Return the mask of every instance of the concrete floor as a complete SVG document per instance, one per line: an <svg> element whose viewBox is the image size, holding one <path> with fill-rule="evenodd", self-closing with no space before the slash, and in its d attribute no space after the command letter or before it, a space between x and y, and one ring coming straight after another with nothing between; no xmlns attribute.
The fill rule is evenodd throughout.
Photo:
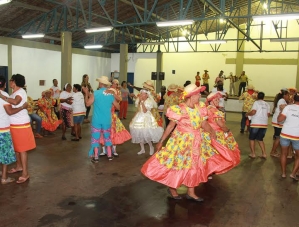
<svg viewBox="0 0 299 227"><path fill-rule="evenodd" d="M253 160L247 157L249 150L247 134L239 134L239 124L241 113L227 113L227 123L238 141L242 154L242 160L240 165L224 175L214 176L212 180L196 188L196 192L206 200L203 204L185 200L177 201L168 198L165 186L149 180L140 173L140 168L149 156L148 152L144 155L138 156L139 146L128 142L116 148L120 156L109 163L106 157L100 159L99 163L93 164L87 156L90 140L90 124L83 124L83 139L79 142L70 141L71 135L67 136L67 141L61 141L61 132L57 130L56 135L50 136L37 140L37 148L29 153L29 163L30 181L20 185L14 183L6 185L0 185L0 226L25 227L58 227L62 226L81 227L97 226L102 227L141 227L145 226L197 227L226 227L237 226L246 227L299 226L298 211L299 207L298 194L298 184L288 178L280 179L280 170L279 159L270 157L266 160L257 159ZM266 136L266 147L269 155L272 144L273 130L270 126ZM128 119L123 121L126 127L135 112L129 112ZM289 160L288 168L289 174L293 165L293 161ZM11 177L17 178L20 174L10 174Z"/></svg>

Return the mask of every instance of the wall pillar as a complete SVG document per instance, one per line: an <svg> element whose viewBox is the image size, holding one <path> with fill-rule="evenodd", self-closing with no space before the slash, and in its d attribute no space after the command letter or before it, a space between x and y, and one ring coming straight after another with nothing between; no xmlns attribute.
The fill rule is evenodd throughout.
<svg viewBox="0 0 299 227"><path fill-rule="evenodd" d="M128 56L128 44L120 44L120 65L119 70L120 68L119 77L118 81L127 81L127 74L128 66L127 68Z"/></svg>
<svg viewBox="0 0 299 227"><path fill-rule="evenodd" d="M63 89L66 83L68 83L72 84L72 33L70 32L62 32L61 35L61 82L60 82L62 89Z"/></svg>
<svg viewBox="0 0 299 227"><path fill-rule="evenodd" d="M243 70L244 66L244 52L237 52L236 55L236 61L235 70L236 76L240 76ZM244 34L238 31L238 36L239 40L237 42L237 46L239 49L239 51L244 51L245 49L245 40L241 40L245 38ZM236 94L237 92L238 94L239 86L240 82L239 81L235 83ZM241 24L240 29L244 30L246 27L246 25L242 25Z"/></svg>
<svg viewBox="0 0 299 227"><path fill-rule="evenodd" d="M163 81L159 79L159 72L163 72L163 53L161 52L157 52L156 65L157 76L156 85L156 91L157 93L160 92L162 84ZM166 78L166 75L165 76Z"/></svg>
<svg viewBox="0 0 299 227"><path fill-rule="evenodd" d="M7 45L8 49L8 66L7 64L8 68L8 80L11 78L12 74L12 44L10 43ZM12 92L12 90L9 85L9 81L8 82L7 80L6 85L8 87L8 91L10 95ZM24 75L25 77L26 80L26 75Z"/></svg>
<svg viewBox="0 0 299 227"><path fill-rule="evenodd" d="M296 80L295 84L297 89L299 88L299 53L298 51L297 57L297 67ZM299 43L298 45L298 49L299 51Z"/></svg>

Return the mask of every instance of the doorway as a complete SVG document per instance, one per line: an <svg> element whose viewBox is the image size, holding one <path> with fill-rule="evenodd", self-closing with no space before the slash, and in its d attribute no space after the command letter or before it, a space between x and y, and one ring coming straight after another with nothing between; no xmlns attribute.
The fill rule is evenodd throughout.
<svg viewBox="0 0 299 227"><path fill-rule="evenodd" d="M6 86L5 90L8 94L8 66L0 66L0 76L4 76L4 77L6 81Z"/></svg>

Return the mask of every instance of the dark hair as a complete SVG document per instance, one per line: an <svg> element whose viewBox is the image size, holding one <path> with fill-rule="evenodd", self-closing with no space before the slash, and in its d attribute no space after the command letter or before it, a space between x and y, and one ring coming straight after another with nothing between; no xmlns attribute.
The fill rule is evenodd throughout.
<svg viewBox="0 0 299 227"><path fill-rule="evenodd" d="M122 87L124 83L128 83L126 81L122 81L121 85Z"/></svg>
<svg viewBox="0 0 299 227"><path fill-rule="evenodd" d="M161 89L166 90L166 86L161 86Z"/></svg>
<svg viewBox="0 0 299 227"><path fill-rule="evenodd" d="M15 82L16 86L20 87L24 87L26 82L25 79L25 77L23 75L19 74L14 74L13 76L12 74L11 80Z"/></svg>
<svg viewBox="0 0 299 227"><path fill-rule="evenodd" d="M280 92L275 96L274 103L274 110L277 106L277 104L280 99L284 97L283 96L288 94L290 93L286 90L280 90Z"/></svg>
<svg viewBox="0 0 299 227"><path fill-rule="evenodd" d="M183 86L185 87L189 85L190 83L191 85L191 81L187 80Z"/></svg>
<svg viewBox="0 0 299 227"><path fill-rule="evenodd" d="M58 79L54 79L52 80L53 84L55 80L56 80Z"/></svg>
<svg viewBox="0 0 299 227"><path fill-rule="evenodd" d="M294 101L299 102L299 93L297 91L294 96Z"/></svg>
<svg viewBox="0 0 299 227"><path fill-rule="evenodd" d="M81 85L78 84L74 84L73 87L74 87L78 90L76 91L81 91Z"/></svg>
<svg viewBox="0 0 299 227"><path fill-rule="evenodd" d="M3 88L5 86L6 82L5 77L1 75L0 78L0 88Z"/></svg>
<svg viewBox="0 0 299 227"><path fill-rule="evenodd" d="M219 91L223 91L223 84L218 84L217 87L218 92Z"/></svg>
<svg viewBox="0 0 299 227"><path fill-rule="evenodd" d="M84 82L84 80L88 75L89 74L84 74L82 77L82 82Z"/></svg>
<svg viewBox="0 0 299 227"><path fill-rule="evenodd" d="M258 92L257 99L259 99L263 100L265 96L264 92Z"/></svg>

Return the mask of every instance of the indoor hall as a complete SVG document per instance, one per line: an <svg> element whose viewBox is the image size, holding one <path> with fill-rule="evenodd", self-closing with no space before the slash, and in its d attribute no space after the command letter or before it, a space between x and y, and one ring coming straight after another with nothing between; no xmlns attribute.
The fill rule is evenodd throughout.
<svg viewBox="0 0 299 227"><path fill-rule="evenodd" d="M37 148L29 153L29 169L31 173L30 180L20 185L13 183L6 185L0 185L0 207L1 213L0 220L1 226L21 226L25 227L40 226L99 226L103 227L142 226L209 226L224 227L233 226L256 227L275 226L298 226L297 214L298 200L298 183L293 181L289 178L281 179L279 159L268 156L267 160L258 158L252 159L248 158L249 150L248 133L239 134L241 113L227 113L227 123L234 135L241 151L241 162L238 166L227 173L215 176L206 183L200 184L195 191L206 200L202 204L187 200L175 201L169 197L166 186L152 181L144 177L139 170L149 157L149 147L146 145L146 154L138 155L139 145L133 144L129 141L117 147L118 157L109 162L107 157L100 157L99 163L92 163L88 155L90 140L90 128L88 123L83 125L84 136L81 141L77 142L70 141L70 131L67 132L67 142L60 139L61 131L57 130L54 135L37 140ZM273 127L269 126L265 139L266 148L268 155L272 146ZM126 128L135 112L130 110L128 120L122 120ZM293 159L288 161L288 171L292 169ZM15 178L20 174L9 174ZM257 155L261 154L257 145Z"/></svg>

